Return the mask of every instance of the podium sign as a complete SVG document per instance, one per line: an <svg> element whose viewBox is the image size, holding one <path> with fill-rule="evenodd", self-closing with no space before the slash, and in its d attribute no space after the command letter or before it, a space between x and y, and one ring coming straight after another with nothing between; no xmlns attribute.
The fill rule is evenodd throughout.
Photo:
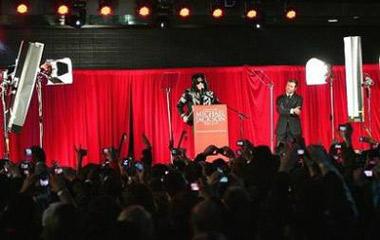
<svg viewBox="0 0 380 240"><path fill-rule="evenodd" d="M193 106L194 128L194 146L195 154L197 154L204 151L206 147L212 144L219 147L229 146L228 128L228 122L227 107L224 103L223 105L197 105Z"/></svg>

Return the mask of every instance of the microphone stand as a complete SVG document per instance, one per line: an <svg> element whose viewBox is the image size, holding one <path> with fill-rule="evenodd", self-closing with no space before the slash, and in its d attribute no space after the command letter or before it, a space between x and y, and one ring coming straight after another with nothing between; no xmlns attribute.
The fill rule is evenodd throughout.
<svg viewBox="0 0 380 240"><path fill-rule="evenodd" d="M228 110L229 110L237 114L239 118L239 127L240 131L239 136L240 134L240 140L241 140L245 139L243 137L244 128L243 130L243 121L247 119L249 119L249 117L245 114L244 113L237 110L227 105Z"/></svg>

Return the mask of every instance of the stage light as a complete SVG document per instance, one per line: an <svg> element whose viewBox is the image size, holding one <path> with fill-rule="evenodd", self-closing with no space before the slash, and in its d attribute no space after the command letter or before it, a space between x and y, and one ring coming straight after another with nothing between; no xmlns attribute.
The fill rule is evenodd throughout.
<svg viewBox="0 0 380 240"><path fill-rule="evenodd" d="M21 14L25 14L27 13L29 9L28 5L24 2L20 2L22 3L18 3L16 7L16 9L17 13Z"/></svg>
<svg viewBox="0 0 380 240"><path fill-rule="evenodd" d="M135 9L137 16L138 16L142 18L150 18L153 12L153 1L147 0L136 0L136 9Z"/></svg>
<svg viewBox="0 0 380 240"><path fill-rule="evenodd" d="M364 114L363 107L364 109L362 88L363 80L362 52L361 41L361 36L349 36L344 38L345 63L346 81L347 107L348 107L348 117L352 120L363 121Z"/></svg>
<svg viewBox="0 0 380 240"><path fill-rule="evenodd" d="M210 5L210 12L211 16L215 19L220 19L224 17L225 13L224 5L224 1L217 0L213 0L212 2L211 0L209 7Z"/></svg>
<svg viewBox="0 0 380 240"><path fill-rule="evenodd" d="M262 19L262 12L260 3L254 0L246 0L244 4L244 16L246 20L251 21L257 21Z"/></svg>
<svg viewBox="0 0 380 240"><path fill-rule="evenodd" d="M108 16L112 14L113 14L113 10L112 5L110 0L99 0L99 14L102 16Z"/></svg>
<svg viewBox="0 0 380 240"><path fill-rule="evenodd" d="M255 9L251 9L246 12L246 17L249 19L253 19L257 18L258 14L258 11Z"/></svg>
<svg viewBox="0 0 380 240"><path fill-rule="evenodd" d="M191 11L189 7L184 7L186 6L182 7L181 7L178 12L179 16L183 18L187 18L191 15Z"/></svg>
<svg viewBox="0 0 380 240"><path fill-rule="evenodd" d="M326 79L330 76L331 70L330 65L323 61L319 59L315 58L312 58L306 62L306 81L307 85L318 85L327 84Z"/></svg>
<svg viewBox="0 0 380 240"><path fill-rule="evenodd" d="M112 14L112 8L109 6L102 6L100 9L100 15L104 16L108 16Z"/></svg>
<svg viewBox="0 0 380 240"><path fill-rule="evenodd" d="M291 7L287 8L286 7L285 14L286 19L291 20L292 20L296 19L297 15L297 12L295 8Z"/></svg>
<svg viewBox="0 0 380 240"><path fill-rule="evenodd" d="M138 15L145 18L150 16L151 12L151 8L150 7L146 5L141 5L143 6L139 6L137 10Z"/></svg>
<svg viewBox="0 0 380 240"><path fill-rule="evenodd" d="M220 7L216 7L212 9L212 14L213 18L218 19L222 18L224 15L224 9Z"/></svg>
<svg viewBox="0 0 380 240"><path fill-rule="evenodd" d="M61 5L59 5L57 9L57 13L60 15L67 15L69 12L69 7L67 5L63 4Z"/></svg>

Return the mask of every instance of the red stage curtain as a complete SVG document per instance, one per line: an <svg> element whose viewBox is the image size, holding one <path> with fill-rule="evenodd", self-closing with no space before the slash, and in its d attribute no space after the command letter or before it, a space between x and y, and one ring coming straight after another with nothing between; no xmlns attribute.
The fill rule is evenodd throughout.
<svg viewBox="0 0 380 240"><path fill-rule="evenodd" d="M192 68L145 70L75 70L74 75L74 84L61 86L47 86L43 87L44 131L44 145L49 163L57 161L64 166L75 166L74 146L81 146L88 149L88 156L84 163L101 161L101 148L118 145L122 133L127 132L128 140L124 146L121 156L127 156L129 141L133 139L133 153L138 158L143 148L141 137L144 132L153 144L154 161L165 163L169 162L169 133L166 97L166 89L170 88L173 125L175 144L177 144L182 130L186 130L186 137L181 146L188 149L188 155L193 156L193 142L192 129L182 122L176 110L176 104L183 91L191 85L191 76L197 72L205 72L210 86L221 102L230 106L229 115L230 143L235 149L235 143L240 137L240 121L238 116L233 110L240 111L249 117L242 122L243 137L251 140L256 144L270 144L271 137L270 124L270 88L268 84L273 83L274 99L284 92L286 81L291 77L299 80L299 92L304 98L302 117L303 134L307 143L321 143L328 146L331 141L330 100L329 85L313 86L306 86L305 77L305 68L300 66L269 66L263 67L244 66L238 67ZM25 125L20 135L11 135L11 158L17 162L23 158L23 148L38 144L39 135L38 126L38 106L34 95ZM334 81L334 100L335 126L347 121L347 117L344 66L333 67ZM372 96L371 109L372 122L370 126L375 138L380 138L380 123L379 98L380 92L379 71L377 65L365 65L363 70L375 80L375 85L371 91ZM354 124L355 130L354 141L357 148L366 146L358 142L358 136L364 134L364 126L369 126L368 122ZM278 116L275 111L274 127Z"/></svg>

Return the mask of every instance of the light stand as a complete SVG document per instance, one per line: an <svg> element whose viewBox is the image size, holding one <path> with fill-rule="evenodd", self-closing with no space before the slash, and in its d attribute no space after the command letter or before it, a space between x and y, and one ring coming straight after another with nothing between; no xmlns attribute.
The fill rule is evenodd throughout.
<svg viewBox="0 0 380 240"><path fill-rule="evenodd" d="M330 92L330 117L331 125L332 136L331 138L333 142L335 138L335 121L334 104L334 100L333 85L334 79L332 73L330 72L326 79L327 83L328 81Z"/></svg>
<svg viewBox="0 0 380 240"><path fill-rule="evenodd" d="M24 41L21 41L19 48L18 54L16 60L15 58L15 63L14 68L12 72L8 73L9 70L7 69L2 72L2 80L0 88L1 88L1 98L3 114L3 131L4 145L4 149L3 158L5 159L9 159L10 155L10 145L8 129L8 121L10 110L9 105L8 107L7 97L9 94L13 94L12 89L12 88L18 84L17 81L15 81L14 77L16 73L18 66L19 61L23 47Z"/></svg>
<svg viewBox="0 0 380 240"><path fill-rule="evenodd" d="M272 151L274 151L275 144L274 141L274 86L273 82L270 78L263 70L249 69L248 74L249 72L249 75L254 77L256 78L267 87L269 88L270 92L270 146Z"/></svg>
<svg viewBox="0 0 380 240"><path fill-rule="evenodd" d="M364 80L362 84L362 86L365 90L367 103L367 106L368 128L371 133L371 127L372 120L371 117L371 87L374 86L374 82L368 74L363 74L365 75Z"/></svg>
<svg viewBox="0 0 380 240"><path fill-rule="evenodd" d="M170 156L170 160L172 164L173 162L173 156L171 152L171 150L174 146L173 133L172 124L171 107L171 89L170 87L166 87L165 90L166 90L166 94L167 110L168 118L169 136L169 142Z"/></svg>
<svg viewBox="0 0 380 240"><path fill-rule="evenodd" d="M72 84L73 80L72 75L72 61L68 58L64 58L62 59L54 60L50 59L46 60L44 64L41 66L40 70L37 75L36 87L38 98L38 111L39 131L40 135L39 136L39 147L43 148L44 124L43 126L43 108L42 85L42 81L47 82L47 85L59 85Z"/></svg>
<svg viewBox="0 0 380 240"><path fill-rule="evenodd" d="M6 71L4 71L2 75L3 75L3 79L1 85L1 96L3 115L3 131L4 145L4 149L3 158L5 159L9 159L10 148L9 147L9 136L7 128L7 116L8 112L6 100L7 92L9 85L9 83L6 78Z"/></svg>
<svg viewBox="0 0 380 240"><path fill-rule="evenodd" d="M43 119L43 108L42 89L42 82L43 78L48 78L48 76L40 72L39 73L37 77L36 87L38 99L38 112L39 130L39 144L40 148L43 148L43 136L44 132Z"/></svg>

